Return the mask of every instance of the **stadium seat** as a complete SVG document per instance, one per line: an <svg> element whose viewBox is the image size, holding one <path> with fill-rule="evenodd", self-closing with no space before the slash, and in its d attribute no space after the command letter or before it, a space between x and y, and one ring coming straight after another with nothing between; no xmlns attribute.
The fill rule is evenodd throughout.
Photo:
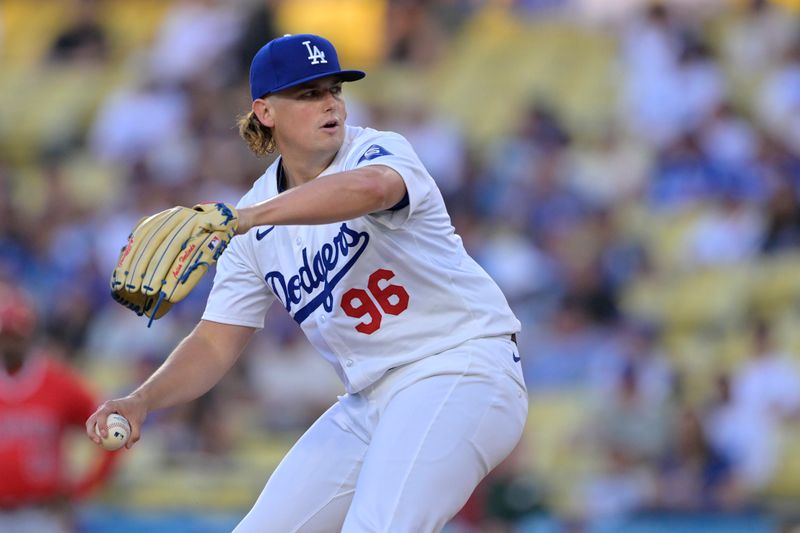
<svg viewBox="0 0 800 533"><path fill-rule="evenodd" d="M61 26L66 17L68 3L61 0L5 0L2 5L2 49L3 78L6 74L5 69L14 66L30 66L40 62L52 40Z"/></svg>
<svg viewBox="0 0 800 533"><path fill-rule="evenodd" d="M784 313L791 307L797 307L800 301L800 253L796 252L783 253L761 259L753 276L753 288L751 298L751 305L754 311L762 316L775 317Z"/></svg>
<svg viewBox="0 0 800 533"><path fill-rule="evenodd" d="M678 210L661 211L653 210L645 205L643 207L647 214L641 218L643 239L655 270L659 272L668 273L679 272L685 269L685 243L688 234L703 213L703 209L699 207L689 207Z"/></svg>
<svg viewBox="0 0 800 533"><path fill-rule="evenodd" d="M629 314L663 323L667 328L698 329L718 330L740 320L746 315L749 294L750 268L746 264L727 267L712 268L672 275L657 275L635 281L623 294L623 307Z"/></svg>
<svg viewBox="0 0 800 533"><path fill-rule="evenodd" d="M468 22L454 41L443 67L436 75L437 89L432 95L441 109L467 126L466 133L479 146L515 129L521 116L520 109L525 109L534 101L541 99L556 106L569 123L579 123L584 120L598 120L598 113L611 109L608 103L614 99L613 77L609 76L609 66L613 56L613 40L606 34L555 22L520 20L507 11L490 5ZM479 103L482 109L480 120L476 120L475 107Z"/></svg>
<svg viewBox="0 0 800 533"><path fill-rule="evenodd" d="M792 425L784 428L781 433L781 438L783 446L782 452L778 463L780 467L776 469L776 473L765 491L768 497L792 501L796 505L797 499L800 494L800 429L796 422ZM797 511L796 506L792 511Z"/></svg>
<svg viewBox="0 0 800 533"><path fill-rule="evenodd" d="M109 0L104 2L102 17L104 24L112 38L112 49L115 56L119 58L126 58L133 52L140 51L152 42L159 30L164 16L171 3L160 0Z"/></svg>
<svg viewBox="0 0 800 533"><path fill-rule="evenodd" d="M569 510L572 496L571 489L600 468L600 460L594 448L588 443L587 436L580 434L586 429L590 414L591 403L588 391L577 389L568 389L530 394L529 413L525 431L526 455L525 462L532 471L542 479L553 499L553 504L560 509Z"/></svg>

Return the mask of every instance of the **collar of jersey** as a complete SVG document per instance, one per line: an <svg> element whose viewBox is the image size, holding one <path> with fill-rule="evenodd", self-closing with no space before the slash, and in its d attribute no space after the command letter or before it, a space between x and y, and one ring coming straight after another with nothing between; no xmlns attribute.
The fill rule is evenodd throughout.
<svg viewBox="0 0 800 533"><path fill-rule="evenodd" d="M286 179L285 171L282 162L282 157L279 161L278 167L276 172L277 178L277 190L279 194L284 192L287 190Z"/></svg>

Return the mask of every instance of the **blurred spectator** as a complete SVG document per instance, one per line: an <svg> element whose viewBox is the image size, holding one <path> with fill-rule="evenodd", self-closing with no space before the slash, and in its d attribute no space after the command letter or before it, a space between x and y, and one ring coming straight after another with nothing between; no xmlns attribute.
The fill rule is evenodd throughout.
<svg viewBox="0 0 800 533"><path fill-rule="evenodd" d="M764 488L774 475L780 455L779 432L786 420L797 415L800 408L800 376L787 355L776 349L773 343L771 327L765 322L759 321L753 325L751 356L734 374L730 381L724 377L718 379L718 396L708 413L705 422L711 444L732 462L734 473L741 481L748 494L753 494Z"/></svg>
<svg viewBox="0 0 800 533"><path fill-rule="evenodd" d="M607 124L596 134L588 136L588 142L582 145L576 146L575 161L575 172L571 175L572 185L579 194L587 198L591 204L610 207L634 201L640 197L645 186L650 162L649 146L625 137L617 125Z"/></svg>
<svg viewBox="0 0 800 533"><path fill-rule="evenodd" d="M47 312L45 326L48 336L55 340L64 348L66 356L73 360L79 357L79 352L84 348L89 327L92 323L99 300L98 289L106 284L104 279L86 274L82 274L81 279L74 279L74 285L67 285L60 294L60 297ZM105 291L101 291L102 296L106 296Z"/></svg>
<svg viewBox="0 0 800 533"><path fill-rule="evenodd" d="M49 50L48 59L55 63L80 63L93 64L105 62L109 55L109 40L105 29L101 23L99 17L101 12L102 0L71 0L69 12L71 19L56 36Z"/></svg>
<svg viewBox="0 0 800 533"><path fill-rule="evenodd" d="M751 497L753 493L764 487L772 473L772 469L777 458L773 442L769 442L771 436L763 434L764 426L761 420L753 419L738 406L733 395L730 378L727 374L721 374L717 377L715 394L703 417L703 426L711 447L730 463L732 474L738 481L743 498Z"/></svg>
<svg viewBox="0 0 800 533"><path fill-rule="evenodd" d="M680 51L679 26L665 3L653 2L642 16L623 27L620 43L621 47L620 56L624 72L622 102L624 119L628 120L633 131L655 146L661 146L674 140L681 130L682 105L678 73L678 59Z"/></svg>
<svg viewBox="0 0 800 533"><path fill-rule="evenodd" d="M494 224L484 223L482 233L485 237L475 252L478 261L496 281L512 307L532 297L541 297L543 293L550 292L557 288L558 279L556 270L557 266L553 260L536 247L526 235L510 224Z"/></svg>
<svg viewBox="0 0 800 533"><path fill-rule="evenodd" d="M18 206L13 202L14 188L10 170L0 162L0 210L4 214L0 219L0 249L4 250L0 256L0 278L8 278L21 279L24 273L31 265L30 249L26 242L26 229L30 232L30 227L26 222L26 218Z"/></svg>
<svg viewBox="0 0 800 533"><path fill-rule="evenodd" d="M720 107L727 97L727 86L721 70L712 51L709 43L699 34L691 32L685 32L683 36L682 49L679 55L675 90L680 91L679 121L683 130L694 130L716 110Z"/></svg>
<svg viewBox="0 0 800 533"><path fill-rule="evenodd" d="M796 191L800 191L800 156L798 152L793 150L779 137L764 134L761 136L757 164L760 175L759 180L765 184L768 194L779 188L782 181L787 181L789 186L793 187Z"/></svg>
<svg viewBox="0 0 800 533"><path fill-rule="evenodd" d="M390 63L408 64L418 68L424 68L433 65L440 57L445 42L443 29L424 1L418 0L396 0L388 3L386 38L386 60Z"/></svg>
<svg viewBox="0 0 800 533"><path fill-rule="evenodd" d="M245 358L247 368L246 379L255 396L266 408L261 410L265 426L271 431L289 431L310 426L330 405L330 398L343 393L341 384L328 364L317 353L288 314L280 312L271 311L266 321L270 335L258 335L252 343Z"/></svg>
<svg viewBox="0 0 800 533"><path fill-rule="evenodd" d="M554 207L546 211L555 211L559 216L571 221L580 207L566 177L569 160L565 151L570 141L569 135L558 116L548 105L538 102L531 106L523 116L515 132L497 141L490 149L485 173L475 192L477 208L486 214L517 222L527 221L537 230L545 230L538 224L545 215L531 216L532 203L536 202L547 205L550 199Z"/></svg>
<svg viewBox="0 0 800 533"><path fill-rule="evenodd" d="M725 57L729 66L729 74L736 83L752 85L754 79L760 81L773 64L775 58L780 57L789 47L796 32L796 21L783 10L768 0L746 0L739 16L725 27L723 42Z"/></svg>
<svg viewBox="0 0 800 533"><path fill-rule="evenodd" d="M186 152L193 159L187 162L179 159L175 168L170 171L170 152L164 150L158 151L158 163L150 166L156 174L153 178L165 181L160 176L164 171L183 176L181 180L167 180L167 184L183 202L195 203L212 199L219 201L234 202L252 185L253 177L263 173L263 161L253 158L241 140L230 135L232 117L238 113L236 90L215 90L199 86L191 86L186 90L189 106Z"/></svg>
<svg viewBox="0 0 800 533"><path fill-rule="evenodd" d="M770 324L764 321L756 321L752 327L752 339L751 358L740 366L734 377L733 383L735 400L747 411L775 422L793 417L800 413L800 376L790 354L785 352L776 346Z"/></svg>
<svg viewBox="0 0 800 533"><path fill-rule="evenodd" d="M521 137L529 141L539 152L549 152L568 147L571 141L571 137L557 112L545 102L535 101L523 116L520 133Z"/></svg>
<svg viewBox="0 0 800 533"><path fill-rule="evenodd" d="M96 263L106 276L110 272L117 260L120 250L126 243L130 228L134 227L141 217L167 208L174 203L184 203L186 199L174 198L169 184L157 181L147 164L140 160L130 166L121 166L118 174L108 177L117 181L117 186L121 192L102 205L97 206L87 224L88 237L92 245Z"/></svg>
<svg viewBox="0 0 800 533"><path fill-rule="evenodd" d="M610 291L617 294L636 278L642 275L649 267L649 258L640 237L634 234L628 234L620 221L615 218L616 212L610 209L600 208L594 210L589 216L587 223L590 227L596 248L596 259L600 274Z"/></svg>
<svg viewBox="0 0 800 533"><path fill-rule="evenodd" d="M595 408L592 422L595 434L602 450L607 450L624 463L632 465L654 463L665 451L672 428L672 416L669 398L659 398L656 392L649 391L649 395L643 390L642 381L645 373L639 374L633 364L629 364L622 371L611 394L601 396Z"/></svg>
<svg viewBox="0 0 800 533"><path fill-rule="evenodd" d="M649 506L655 495L657 486L655 475L647 465L632 463L629 457L615 449L604 450L602 470L577 486L576 498L578 509L582 519L590 523L595 521L624 519Z"/></svg>
<svg viewBox="0 0 800 533"><path fill-rule="evenodd" d="M519 123L513 132L497 141L490 149L486 164L490 179L502 183L522 184L536 180L538 162L543 155L564 149L569 145L570 136L558 115L549 105L541 102L534 102L522 116Z"/></svg>
<svg viewBox="0 0 800 533"><path fill-rule="evenodd" d="M245 3L245 9L242 16L243 24L238 41L232 49L232 54L235 58L236 70L239 79L248 78L251 59L264 43L278 36L278 30L274 5L280 0L253 0Z"/></svg>
<svg viewBox="0 0 800 533"><path fill-rule="evenodd" d="M648 194L651 203L655 208L670 210L679 210L696 205L707 198L710 193L713 169L709 160L700 148L696 135L687 133L680 136L659 150L653 167Z"/></svg>
<svg viewBox="0 0 800 533"><path fill-rule="evenodd" d="M552 388L584 387L589 381L590 372L598 353L608 341L607 332L592 322L585 309L576 299L566 297L549 320L531 332L520 337L521 344L520 353L527 354L522 360L525 378L530 390L535 391Z"/></svg>
<svg viewBox="0 0 800 533"><path fill-rule="evenodd" d="M763 224L760 213L751 206L747 204L738 192L723 192L709 209L703 212L686 237L684 253L684 262L687 267L708 267L730 265L745 262L756 257L762 240Z"/></svg>
<svg viewBox="0 0 800 533"><path fill-rule="evenodd" d="M585 219L589 210L589 205L583 197L569 185L568 173L571 171L567 154L559 151L545 154L541 157L531 182L522 190L509 189L508 194L515 201L508 200L509 206L519 206L527 204L528 210L527 220L529 229L532 234L547 251L551 251L554 241L576 230Z"/></svg>
<svg viewBox="0 0 800 533"><path fill-rule="evenodd" d="M758 137L751 124L740 115L729 102L723 102L714 111L702 126L700 136L700 143L712 162L722 165L731 166L752 164L758 150Z"/></svg>
<svg viewBox="0 0 800 533"><path fill-rule="evenodd" d="M700 416L691 409L685 408L678 416L676 422L676 432L669 450L659 462L659 476L657 496L653 505L655 508L674 512L721 511L737 511L744 505L743 496L733 473L730 460L711 446L705 434Z"/></svg>
<svg viewBox="0 0 800 533"><path fill-rule="evenodd" d="M37 319L35 310L29 298L23 291L5 282L0 285L0 354L2 358L0 372L0 530L17 533L38 533L73 531L72 504L105 481L111 473L113 462L120 457L119 453L96 451L92 463L80 479L71 479L65 439L70 430L84 430L85 419L91 414L96 401L85 382L57 358L58 346L41 346L34 334Z"/></svg>
<svg viewBox="0 0 800 533"><path fill-rule="evenodd" d="M446 0L429 3L428 8L438 22L449 38L453 38L462 27L464 23L469 21L474 16L479 13L484 4L483 0Z"/></svg>
<svg viewBox="0 0 800 533"><path fill-rule="evenodd" d="M725 80L708 44L701 35L689 31L678 23L665 4L652 3L641 20L629 26L623 40L622 57L625 63L625 86L623 107L634 131L656 146L663 146L672 142L680 135L692 130L714 110L726 97L727 88Z"/></svg>
<svg viewBox="0 0 800 533"><path fill-rule="evenodd" d="M191 140L186 137L189 114L189 103L187 95L177 88L166 84L160 79L151 77L138 82L137 87L121 88L109 95L99 110L89 133L88 141L93 155L102 160L120 164L132 164L141 160L150 161L161 151L169 152L169 171L159 175L163 179L179 180L185 178L193 156Z"/></svg>
<svg viewBox="0 0 800 533"><path fill-rule="evenodd" d="M631 363L624 368L611 393L600 397L592 410L589 428L603 463L600 471L589 478L579 489L580 508L588 519L603 519L624 517L649 506L655 497L657 485L654 465L667 448L672 427L673 415L670 402L662 399L647 396L642 392L641 378Z"/></svg>
<svg viewBox="0 0 800 533"><path fill-rule="evenodd" d="M732 104L724 102L702 124L699 131L699 143L713 168L711 188L715 191L739 195L746 203L754 204L763 202L767 193L767 184L761 174L757 163L761 140L759 134L747 120L739 114Z"/></svg>
<svg viewBox="0 0 800 533"><path fill-rule="evenodd" d="M766 78L760 89L756 102L758 114L760 119L771 134L784 140L788 146L796 152L800 150L800 39L797 39L785 53L774 69Z"/></svg>
<svg viewBox="0 0 800 533"><path fill-rule="evenodd" d="M628 379L627 373L633 373L638 393L647 401L655 405L663 404L672 398L675 387L675 372L661 345L661 334L658 325L629 319L618 328L617 341L601 352L592 369L592 383L599 396L612 396L620 390L623 380Z"/></svg>
<svg viewBox="0 0 800 533"><path fill-rule="evenodd" d="M243 31L240 11L222 0L177 0L170 3L155 42L151 51L151 65L150 70L155 78L167 84L198 83L213 87L218 87L237 71L235 63L227 60L227 55L240 40Z"/></svg>
<svg viewBox="0 0 800 533"><path fill-rule="evenodd" d="M762 251L769 254L791 249L800 249L800 201L797 193L789 179L785 178L777 182L766 206L765 221L766 227L761 245Z"/></svg>
<svg viewBox="0 0 800 533"><path fill-rule="evenodd" d="M619 316L618 296L614 287L604 275L602 266L597 257L591 257L586 262L575 265L562 266L565 289L568 297L577 302L584 310L591 321L602 326L614 326Z"/></svg>
<svg viewBox="0 0 800 533"><path fill-rule="evenodd" d="M580 196L571 185L570 176L572 169L569 149L571 137L556 113L545 104L535 103L524 116L516 133L499 141L492 147L483 177L475 190L477 207L481 212L513 224L525 223L536 240L536 244L545 247L548 239L556 239L580 221L586 210L585 199Z"/></svg>
<svg viewBox="0 0 800 533"><path fill-rule="evenodd" d="M111 301L93 320L86 334L86 342L84 346L88 358L101 361L115 361L121 364L132 364L152 357L161 358L192 327L169 315L161 319L162 327L147 329L138 316ZM135 346L136 350L131 349Z"/></svg>
<svg viewBox="0 0 800 533"><path fill-rule="evenodd" d="M206 464L213 462L230 462L234 444L234 434L229 414L234 407L235 396L221 389L209 391L194 402L176 407L155 420L153 424L158 424L158 434L163 440L166 451L165 459L170 462L181 463L196 463L200 461Z"/></svg>
<svg viewBox="0 0 800 533"><path fill-rule="evenodd" d="M413 146L418 146L417 155L435 179L445 199L457 193L463 184L466 159L464 139L456 125L444 117L438 115L420 100L405 105L404 110L398 111L395 120L397 131L406 137Z"/></svg>

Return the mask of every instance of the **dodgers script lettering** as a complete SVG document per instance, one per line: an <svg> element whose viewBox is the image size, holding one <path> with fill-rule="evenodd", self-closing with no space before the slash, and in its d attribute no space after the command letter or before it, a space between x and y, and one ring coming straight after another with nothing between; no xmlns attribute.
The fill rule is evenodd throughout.
<svg viewBox="0 0 800 533"><path fill-rule="evenodd" d="M343 223L330 243L325 243L310 259L307 247L302 250L302 263L296 274L287 278L281 271L271 271L265 275L265 280L275 294L284 304L287 311L292 313L296 323L301 323L321 305L329 312L333 309L333 289L356 262L366 247L370 238L368 233L355 231ZM311 296L322 284L322 289L302 307L295 310L297 304L301 303L304 295ZM345 258L344 262L340 266L340 261Z"/></svg>

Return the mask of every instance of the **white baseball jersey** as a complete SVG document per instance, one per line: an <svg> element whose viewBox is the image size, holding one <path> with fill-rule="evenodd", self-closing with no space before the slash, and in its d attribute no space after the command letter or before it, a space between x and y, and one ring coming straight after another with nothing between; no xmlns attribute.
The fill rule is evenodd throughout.
<svg viewBox="0 0 800 533"><path fill-rule="evenodd" d="M455 234L440 192L408 142L397 133L347 126L343 145L323 175L346 171L370 165L386 165L400 174L407 188L407 198L396 208L342 222L318 225L261 226L233 239L218 263L214 283L203 318L210 321L261 328L269 306L278 298L322 356L332 364L350 393L357 392L377 381L388 370L458 346L469 339L515 333L521 327L495 282L466 252L459 236ZM279 195L280 159L272 164L237 205L242 208Z"/></svg>

